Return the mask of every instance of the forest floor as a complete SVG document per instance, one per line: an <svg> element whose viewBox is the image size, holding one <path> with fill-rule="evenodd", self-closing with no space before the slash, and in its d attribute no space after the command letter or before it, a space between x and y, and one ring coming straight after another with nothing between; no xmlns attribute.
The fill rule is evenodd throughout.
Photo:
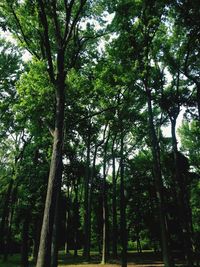
<svg viewBox="0 0 200 267"><path fill-rule="evenodd" d="M59 256L59 267L98 267L96 266L103 267L119 267L120 265L120 260L114 260L110 259L107 264L100 264L100 257L95 253L92 255L90 263L84 261L83 257L81 256L74 257L73 254L64 255L64 253L60 251ZM140 254L139 254L135 252L129 252L128 255L128 267L162 267L164 266L162 260L161 255L153 253L153 252L146 251ZM8 261L6 263L1 260L3 259L0 259L0 267L20 267L20 256L21 255L17 254L16 255L9 257ZM184 267L184 266L180 260L176 259L175 258L176 266L176 267L180 267L178 266ZM35 265L34 263L30 263L30 267L34 267Z"/></svg>
<svg viewBox="0 0 200 267"><path fill-rule="evenodd" d="M100 264L101 260L99 256L95 254L92 255L90 263L86 262L85 263L83 259L81 256L77 256L75 259L73 255L65 255L61 254L59 258L59 267L98 267L96 266L105 267L117 267L121 266L120 261L121 260L114 260L110 259L107 264ZM136 252L129 252L128 255L128 267L162 267L164 266L161 255L148 251L146 251L140 254ZM183 267L184 265L177 259L175 259L176 265L177 267L179 266Z"/></svg>

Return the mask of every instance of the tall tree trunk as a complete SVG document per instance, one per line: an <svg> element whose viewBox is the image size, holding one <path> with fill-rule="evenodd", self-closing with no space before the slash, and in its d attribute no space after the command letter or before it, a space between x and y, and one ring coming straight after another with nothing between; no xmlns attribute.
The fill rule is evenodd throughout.
<svg viewBox="0 0 200 267"><path fill-rule="evenodd" d="M117 242L118 244L117 235L117 214L116 197L116 174L115 157L115 153L114 149L116 137L117 136L116 134L113 140L112 149L112 253L114 258L117 258Z"/></svg>
<svg viewBox="0 0 200 267"><path fill-rule="evenodd" d="M30 210L28 209L25 213L25 217L23 222L22 231L22 239L21 256L21 261L22 267L28 267L29 265L29 259L28 261L29 255L29 244L28 246L29 240L29 233L30 217Z"/></svg>
<svg viewBox="0 0 200 267"><path fill-rule="evenodd" d="M34 232L33 247L33 257L34 261L37 261L37 257L39 248L39 241L40 237L41 225L41 218L40 216L38 217L37 218L34 223Z"/></svg>
<svg viewBox="0 0 200 267"><path fill-rule="evenodd" d="M163 186L161 169L160 158L160 151L159 144L158 142L154 124L154 120L152 108L151 91L147 89L149 88L145 85L146 92L148 105L148 109L149 125L150 130L151 146L153 159L155 184L157 193L158 208L159 222L160 220L161 235L162 249L163 259L165 266L166 267L174 267L174 263L172 257L170 249L169 240L169 235L166 222L165 209L164 199L163 194Z"/></svg>
<svg viewBox="0 0 200 267"><path fill-rule="evenodd" d="M11 245L11 241L12 227L13 217L15 206L16 201L17 197L17 190L18 186L16 185L17 186L13 187L11 195L10 204L8 219L7 224L7 228L5 238L5 244L4 257L4 261L7 261L7 259L9 252L11 255L10 249Z"/></svg>
<svg viewBox="0 0 200 267"><path fill-rule="evenodd" d="M95 148L94 152L92 168L91 172L90 181L91 179L90 186L88 201L88 234L89 250L90 252L91 242L91 218L92 206L93 190L93 185L95 172L96 164L97 151L98 151L99 144L97 145L95 145Z"/></svg>
<svg viewBox="0 0 200 267"><path fill-rule="evenodd" d="M4 261L8 260L7 259L6 243L8 228L8 219L10 206L10 202L12 191L14 181L12 178L9 183L7 191L5 197L4 203L3 210L1 218L0 231L0 237L1 235L0 242L0 250L4 256ZM5 256L6 253L6 258Z"/></svg>
<svg viewBox="0 0 200 267"><path fill-rule="evenodd" d="M75 220L74 224L75 222L74 229L74 255L75 257L78 256L78 233L79 217L79 211L78 194L78 182L74 187L75 194L74 205Z"/></svg>
<svg viewBox="0 0 200 267"><path fill-rule="evenodd" d="M51 267L57 267L58 263L58 239L59 219L60 211L59 213L60 201L61 189L62 171L63 168L62 163L62 159L59 164L59 171L58 175L61 177L59 177L60 185L58 185L58 189L56 198L56 202L55 211L54 220L52 236L51 253Z"/></svg>
<svg viewBox="0 0 200 267"><path fill-rule="evenodd" d="M121 148L120 149L120 223L121 241L122 248L121 255L121 266L123 267L127 267L127 238L126 219L126 204L124 190L125 192L124 181L124 137L122 121L121 122L121 131L120 144Z"/></svg>
<svg viewBox="0 0 200 267"><path fill-rule="evenodd" d="M87 163L85 176L84 189L84 249L83 254L87 261L91 260L90 259L90 252L89 241L90 237L89 230L89 204L89 193L90 187L89 189L90 177L90 158L91 134L91 123L89 123L88 133L87 148Z"/></svg>
<svg viewBox="0 0 200 267"><path fill-rule="evenodd" d="M58 74L56 82L56 105L55 126L53 140L53 148L49 175L47 192L44 213L43 221L40 239L40 243L39 250L36 267L47 267L51 266L51 251L52 235L54 219L56 202L57 193L59 189L60 184L61 184L60 180L62 175L59 175L59 166L62 159L63 134L64 116L64 110L65 96L64 92L65 88L64 58L64 51L60 51L58 54L57 64L58 68Z"/></svg>
<svg viewBox="0 0 200 267"><path fill-rule="evenodd" d="M200 122L200 83L198 83L197 86L197 100L198 114L198 119Z"/></svg>
<svg viewBox="0 0 200 267"><path fill-rule="evenodd" d="M106 172L107 154L107 149L109 138L110 133L109 131L108 136L104 145L104 152L103 169L103 173L102 190L102 211L103 225L102 242L102 259L101 263L104 264L107 262L107 224L108 220L107 215L107 202L106 185Z"/></svg>
<svg viewBox="0 0 200 267"><path fill-rule="evenodd" d="M65 253L68 254L69 252L69 227L70 215L70 211L71 203L69 189L70 186L68 184L67 191L67 200L65 214Z"/></svg>
<svg viewBox="0 0 200 267"><path fill-rule="evenodd" d="M189 200L187 196L187 185L184 184L183 177L181 177L179 166L180 164L178 161L178 151L176 133L176 117L170 118L171 122L172 143L174 159L175 167L175 175L176 185L178 186L177 190L178 196L178 213L183 235L183 243L185 258L188 266L192 267L193 265L193 258L192 239L192 235L191 230L192 228L191 223L189 218L190 214Z"/></svg>

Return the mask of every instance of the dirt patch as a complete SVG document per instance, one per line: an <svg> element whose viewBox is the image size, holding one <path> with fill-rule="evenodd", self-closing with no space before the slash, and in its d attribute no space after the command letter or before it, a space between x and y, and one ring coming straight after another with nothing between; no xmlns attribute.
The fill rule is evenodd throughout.
<svg viewBox="0 0 200 267"><path fill-rule="evenodd" d="M104 264L106 265L100 264L80 264L82 265L78 264L68 265L61 265L63 264L59 265L59 267L98 267L96 266L101 267L118 267L122 265L119 264ZM161 263L147 264L137 264L131 263L126 266L131 267L162 267L165 266Z"/></svg>

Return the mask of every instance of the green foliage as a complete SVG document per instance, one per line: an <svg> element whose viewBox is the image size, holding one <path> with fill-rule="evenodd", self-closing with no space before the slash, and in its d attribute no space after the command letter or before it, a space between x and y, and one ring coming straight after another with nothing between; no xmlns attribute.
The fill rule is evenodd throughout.
<svg viewBox="0 0 200 267"><path fill-rule="evenodd" d="M15 105L16 121L23 121L31 133L37 135L38 129L42 130L41 129L46 126L53 128L54 122L54 103L55 99L54 92L54 88L50 82L48 74L46 68L45 62L36 60L29 63L26 72L24 72L17 84L17 90L19 98L18 102Z"/></svg>
<svg viewBox="0 0 200 267"><path fill-rule="evenodd" d="M85 203L91 202L91 248L101 250L103 220L102 216L103 202L102 191L106 189L109 229L108 236L112 241L112 220L114 188L111 165L115 156L116 170L117 235L120 236L120 165L122 155L120 153L120 135L124 138L124 149L123 158L125 173L125 189L128 238L129 249L136 249L136 241L141 243L142 249L157 249L161 248L158 208L158 194L155 184L154 162L149 124L150 118L147 100L150 100L152 107L152 123L158 140L157 147L157 156L161 163L161 190L164 200L164 210L174 249L180 249L181 237L181 222L177 211L180 206L177 200L182 189L185 202L191 208L194 231L199 234L199 208L200 188L199 181L200 141L199 122L194 115L198 101L199 71L199 10L196 5L196 1L166 1L128 0L106 1L102 0L88 1L80 14L76 17L81 1L73 1L70 17L66 16L67 5L65 1L52 1L52 5L43 0L48 27L45 32L42 22L41 9L38 1L2 1L0 8L0 25L2 29L10 31L18 42L16 46L0 39L0 185L0 217L4 214L4 205L11 180L13 183L6 216L7 223L12 213L11 242L19 244L23 241L22 229L25 217L30 211L29 240L38 243L36 233L41 224L52 145L52 138L55 120L56 92L60 74L59 55L64 46L63 67L65 99L65 118L63 150L63 173L59 244L62 248L67 237L71 248L83 247ZM181 151L184 155L178 151L176 163L171 138L163 138L162 126L175 122L182 108L187 107L187 117L193 119L184 123L178 131L181 138ZM31 52L32 58L26 64L22 62L19 46ZM112 23L105 27L106 12L114 16ZM106 179L104 188L102 176L104 162L106 166ZM84 199L84 191L87 185L91 199ZM66 32L70 37L65 45ZM70 34L70 28L74 22L74 28ZM102 43L106 42L104 48L100 51ZM69 18L69 29L65 27ZM178 170L180 180L176 179ZM117 247L121 248L119 238ZM48 32L48 44L45 36ZM85 185L87 177L90 183Z"/></svg>
<svg viewBox="0 0 200 267"><path fill-rule="evenodd" d="M200 149L199 151L200 144L200 140L199 138L200 134L199 121L195 121L195 120L190 122L186 121L183 124L178 130L181 140L181 150L186 153L189 158L191 166L199 173L200 169L199 167L200 155Z"/></svg>

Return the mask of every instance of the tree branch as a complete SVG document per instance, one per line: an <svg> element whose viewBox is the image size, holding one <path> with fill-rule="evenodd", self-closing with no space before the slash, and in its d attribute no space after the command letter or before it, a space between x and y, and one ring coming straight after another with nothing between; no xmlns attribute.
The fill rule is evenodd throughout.
<svg viewBox="0 0 200 267"><path fill-rule="evenodd" d="M87 1L88 0L80 0L80 5L76 14L72 22L71 26L69 30L65 32L64 41L64 48L66 48L66 47L69 42L74 29L77 23L81 12L83 8ZM71 4L71 2L73 2L72 5L74 4L74 0L73 0L69 3Z"/></svg>
<svg viewBox="0 0 200 267"><path fill-rule="evenodd" d="M44 0L38 0L39 12L39 17L41 21L42 27L43 25L44 34L45 50L48 63L48 71L51 81L54 85L55 82L55 79L53 67L52 57L51 52L51 48L49 38L49 32L47 19L45 11L45 7L43 1Z"/></svg>
<svg viewBox="0 0 200 267"><path fill-rule="evenodd" d="M61 34L61 33L59 25L58 17L56 13L57 8L56 4L56 0L52 0L52 9L51 7L53 21L55 26L56 32L56 36L57 42L59 47L61 48L63 41Z"/></svg>
<svg viewBox="0 0 200 267"><path fill-rule="evenodd" d="M9 5L12 13L16 22L16 23L18 26L22 36L22 39L16 31L15 33L17 36L20 42L23 43L23 40L26 44L27 48L25 49L29 50L27 51L36 57L38 59L40 59L39 55L34 51L31 49L30 42L24 32L21 24L19 19L16 14L13 8L12 4Z"/></svg>

